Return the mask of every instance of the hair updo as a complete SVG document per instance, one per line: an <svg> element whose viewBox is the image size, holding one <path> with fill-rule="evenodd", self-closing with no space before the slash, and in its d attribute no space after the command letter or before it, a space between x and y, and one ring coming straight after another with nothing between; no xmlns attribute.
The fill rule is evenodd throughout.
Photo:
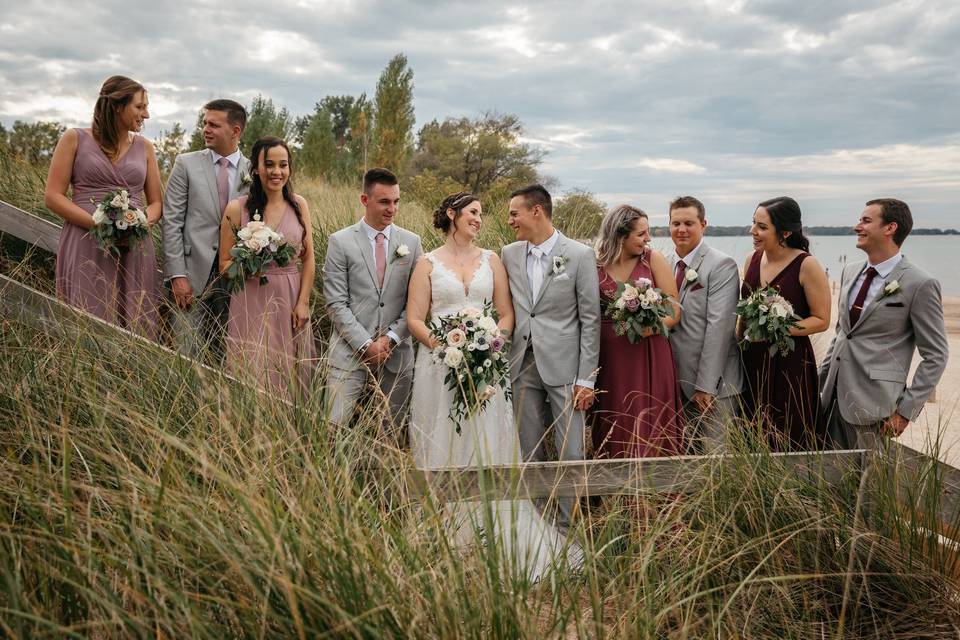
<svg viewBox="0 0 960 640"><path fill-rule="evenodd" d="M459 192L454 194L447 196L433 212L433 227L440 230L445 234L450 232L454 222L462 215L462 210L474 202L479 201L479 198L469 192ZM454 212L454 218L452 219L447 215L447 211L452 209Z"/></svg>
<svg viewBox="0 0 960 640"><path fill-rule="evenodd" d="M783 246L809 252L809 241L802 232L802 214L798 203L792 198L785 196L781 196L758 203L758 208L763 207L767 212L776 231L779 243Z"/></svg>

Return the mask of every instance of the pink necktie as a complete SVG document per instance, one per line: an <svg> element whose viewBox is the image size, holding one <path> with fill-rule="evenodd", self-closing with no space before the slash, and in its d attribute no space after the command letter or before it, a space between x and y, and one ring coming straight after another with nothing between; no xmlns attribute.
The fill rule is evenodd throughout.
<svg viewBox="0 0 960 640"><path fill-rule="evenodd" d="M218 160L219 168L217 175L217 185L219 197L219 201L221 213L223 212L228 202L229 196L229 175L228 168L230 163L226 157L222 157Z"/></svg>
<svg viewBox="0 0 960 640"><path fill-rule="evenodd" d="M376 235L375 242L375 257L378 283L378 287L382 288L385 274L386 264L385 235L381 232Z"/></svg>

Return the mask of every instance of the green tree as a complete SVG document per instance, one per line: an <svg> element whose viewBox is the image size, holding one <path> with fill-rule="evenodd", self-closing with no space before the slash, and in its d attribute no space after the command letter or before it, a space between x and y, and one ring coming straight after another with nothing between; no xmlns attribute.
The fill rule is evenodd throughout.
<svg viewBox="0 0 960 640"><path fill-rule="evenodd" d="M23 159L31 165L40 165L48 163L60 138L66 128L57 122L43 121L28 123L16 120L9 131L5 131L5 146L8 152Z"/></svg>
<svg viewBox="0 0 960 640"><path fill-rule="evenodd" d="M288 141L288 143L293 142L292 138L295 131L295 122L285 107L277 108L271 99L258 95L248 109L248 114L246 126L241 137L240 148L245 155L249 154L255 141L259 138L267 135L276 136Z"/></svg>
<svg viewBox="0 0 960 640"><path fill-rule="evenodd" d="M563 233L569 237L580 239L591 239L598 236L603 218L606 212L607 205L588 190L575 189L566 193L554 203L553 212L553 222Z"/></svg>
<svg viewBox="0 0 960 640"><path fill-rule="evenodd" d="M187 151L197 151L205 148L205 143L203 133L204 110L202 108L198 114L197 121L187 146Z"/></svg>
<svg viewBox="0 0 960 640"><path fill-rule="evenodd" d="M413 71L407 65L407 58L402 54L396 54L389 62L379 78L374 99L374 120L372 130L372 164L388 168L398 173L403 173L413 150L413 127L415 123L413 100Z"/></svg>
<svg viewBox="0 0 960 640"><path fill-rule="evenodd" d="M172 168L177 155L184 151L186 133L178 121L170 131L161 131L154 144L159 168L162 175L167 176Z"/></svg>
<svg viewBox="0 0 960 640"><path fill-rule="evenodd" d="M338 151L334 135L330 113L326 109L318 108L315 114L308 118L308 124L302 135L302 145L298 156L299 166L307 175L329 177L337 160Z"/></svg>
<svg viewBox="0 0 960 640"><path fill-rule="evenodd" d="M450 179L477 194L485 194L493 190L501 191L537 180L536 168L542 161L544 152L521 142L523 126L515 115L488 112L477 118L448 118L441 123L435 120L423 126L418 133L417 149L412 162L414 174L434 173L441 179Z"/></svg>

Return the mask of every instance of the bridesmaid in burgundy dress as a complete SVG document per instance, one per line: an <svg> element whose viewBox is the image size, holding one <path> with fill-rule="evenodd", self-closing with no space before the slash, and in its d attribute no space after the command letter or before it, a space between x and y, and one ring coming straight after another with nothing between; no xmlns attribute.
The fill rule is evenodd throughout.
<svg viewBox="0 0 960 640"><path fill-rule="evenodd" d="M142 209L145 195L147 221L152 226L160 219L162 211L160 176L153 145L136 133L149 116L146 90L139 83L122 76L112 76L104 82L95 106L91 129L68 129L59 141L52 158L45 190L45 205L64 220L56 262L56 295L71 305L153 339L157 338L160 289L153 241L148 237L137 242L118 257L103 252L88 232L93 226L93 211L106 193L126 187L134 207ZM72 199L67 197L68 187L72 187Z"/></svg>
<svg viewBox="0 0 960 640"><path fill-rule="evenodd" d="M818 423L819 403L817 370L814 352L808 336L826 330L829 324L831 300L828 279L821 265L808 253L809 243L802 233L801 211L796 201L788 197L780 197L760 203L755 212L751 232L755 251L746 260L741 294L744 298L757 288L767 284L777 289L793 305L794 311L801 319L790 332L795 338L795 349L785 356L769 354L769 342L751 343L743 352L744 371L747 379L747 387L743 396L745 418L756 421L766 431L771 448L775 450L807 450L823 447L824 435ZM738 322L738 337L742 338L743 328Z"/></svg>
<svg viewBox="0 0 960 640"><path fill-rule="evenodd" d="M590 415L596 458L630 458L675 455L683 451L680 395L671 345L664 335L648 335L634 345L624 336L616 335L613 322L604 315L601 322L601 330L597 401ZM663 255L647 246L650 240L647 214L634 207L622 205L608 213L603 222L598 265L601 304L604 308L611 303L619 282L647 278L674 300L679 296L669 263ZM664 321L669 328L679 321L680 311L676 306L674 315Z"/></svg>
<svg viewBox="0 0 960 640"><path fill-rule="evenodd" d="M280 392L289 398L307 390L315 363L315 353L310 318L310 299L314 278L314 258L309 207L302 197L294 194L290 182L291 169L289 148L281 138L263 137L256 141L251 152L252 180L248 195L232 201L226 207L221 227L220 254L219 264L221 273L226 271L232 260L230 254L235 242L233 229L245 226L257 211L268 226L283 235L285 241L300 249L297 260L282 268L273 263L267 270L268 283L260 284L258 276L247 278L243 289L231 296L227 329L227 368L240 379L252 379L260 385Z"/></svg>

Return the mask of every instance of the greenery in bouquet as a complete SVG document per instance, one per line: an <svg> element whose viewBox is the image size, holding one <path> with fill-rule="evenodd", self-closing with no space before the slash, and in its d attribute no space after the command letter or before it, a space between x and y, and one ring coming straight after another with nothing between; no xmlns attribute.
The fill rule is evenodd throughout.
<svg viewBox="0 0 960 640"><path fill-rule="evenodd" d="M234 229L235 243L229 252L233 260L226 272L228 290L232 293L242 290L248 278L259 276L260 285L268 283L266 272L271 263L283 267L287 265L296 257L295 247L284 241L283 235L275 231L261 221L259 215L254 215L253 219L240 229Z"/></svg>
<svg viewBox="0 0 960 640"><path fill-rule="evenodd" d="M134 243L148 236L149 232L147 217L143 211L132 206L128 189L118 189L107 193L97 205L93 213L94 225L89 232L104 253L118 257Z"/></svg>
<svg viewBox="0 0 960 640"><path fill-rule="evenodd" d="M654 334L667 335L668 331L663 319L674 315L672 299L660 289L655 287L650 279L640 278L633 282L618 283L616 291L612 295L612 302L606 307L606 315L613 320L615 333L620 336L626 336L631 343L636 343L643 339L646 330L650 330Z"/></svg>
<svg viewBox="0 0 960 640"><path fill-rule="evenodd" d="M755 290L746 298L739 301L736 312L742 319L743 337L741 348L745 348L752 342L770 342L770 356L778 352L783 356L794 350L795 342L789 330L796 326L799 318L795 313L791 303L784 298L777 289L768 285Z"/></svg>

